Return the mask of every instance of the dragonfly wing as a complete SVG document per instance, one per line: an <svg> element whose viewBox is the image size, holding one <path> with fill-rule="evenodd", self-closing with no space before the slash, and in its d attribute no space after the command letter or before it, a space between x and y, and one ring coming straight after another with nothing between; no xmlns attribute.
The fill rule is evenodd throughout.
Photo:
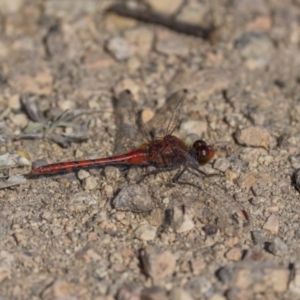
<svg viewBox="0 0 300 300"><path fill-rule="evenodd" d="M119 154L127 152L132 146L132 142L136 134L137 129L135 123L133 97L130 91L126 90L121 92L119 96L114 99L114 108L116 127L116 133L114 149L114 154Z"/></svg>
<svg viewBox="0 0 300 300"><path fill-rule="evenodd" d="M219 228L227 228L230 224L236 226L248 224L249 218L247 213L243 206L239 203L222 188L217 185L219 184L214 184L214 185L202 192L202 194L206 194L206 202L207 206L211 208L212 213L215 217Z"/></svg>
<svg viewBox="0 0 300 300"><path fill-rule="evenodd" d="M162 107L158 109L154 117L146 124L153 136L157 138L163 137L167 135L171 135L179 124L179 118L184 100L185 100L187 95L187 91L186 89L180 90L170 95L167 99L165 103Z"/></svg>
<svg viewBox="0 0 300 300"><path fill-rule="evenodd" d="M116 135L114 149L114 154L122 154L132 150L140 146L146 140L142 136L141 131L142 129L137 127L137 122L138 110L132 94L129 90L123 90L118 97L114 99L114 107L116 127Z"/></svg>
<svg viewBox="0 0 300 300"><path fill-rule="evenodd" d="M118 154L127 152L132 149L140 146L141 144L150 142L154 138L159 138L173 133L173 132L179 124L179 117L182 105L187 94L187 90L181 90L168 97L164 105L160 108L152 119L146 124L145 124L141 118L132 94L128 89L120 93L119 97L114 100L114 107L116 119L117 132L115 141L114 153Z"/></svg>

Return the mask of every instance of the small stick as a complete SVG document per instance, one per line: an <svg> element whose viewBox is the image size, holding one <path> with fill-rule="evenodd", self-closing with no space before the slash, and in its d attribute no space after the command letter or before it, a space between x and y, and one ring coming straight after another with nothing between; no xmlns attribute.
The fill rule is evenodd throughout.
<svg viewBox="0 0 300 300"><path fill-rule="evenodd" d="M215 30L214 26L208 27L202 27L190 24L172 19L160 14L154 13L148 10L146 11L138 9L133 10L121 4L117 4L110 7L107 11L111 12L127 17L139 20L140 21L156 24L163 26L175 31L189 35L200 37L204 39L210 40L212 35Z"/></svg>

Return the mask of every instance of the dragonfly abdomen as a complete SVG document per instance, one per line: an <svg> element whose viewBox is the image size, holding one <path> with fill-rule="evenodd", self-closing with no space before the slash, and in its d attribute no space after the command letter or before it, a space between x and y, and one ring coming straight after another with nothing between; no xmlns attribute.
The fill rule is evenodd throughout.
<svg viewBox="0 0 300 300"><path fill-rule="evenodd" d="M32 170L32 174L52 174L61 172L66 171L72 171L80 168L97 167L103 167L109 165L148 165L148 154L147 150L142 149L138 149L122 155L103 158L87 160L64 162L52 164L35 168Z"/></svg>

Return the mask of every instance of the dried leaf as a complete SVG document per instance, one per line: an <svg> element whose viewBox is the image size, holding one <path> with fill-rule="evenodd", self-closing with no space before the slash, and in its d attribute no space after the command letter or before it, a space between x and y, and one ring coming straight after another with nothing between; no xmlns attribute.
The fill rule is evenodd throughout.
<svg viewBox="0 0 300 300"><path fill-rule="evenodd" d="M68 139L71 143L72 142L78 143L86 141L89 139L89 136L88 136L82 132L81 133L67 134L62 134L63 137Z"/></svg>
<svg viewBox="0 0 300 300"><path fill-rule="evenodd" d="M51 133L58 127L74 127L75 125L76 124L69 121L70 120L74 119L73 117L69 117L73 115L71 114L70 114L69 110L66 110L60 115L52 122L50 124L49 128L47 129L47 133Z"/></svg>
<svg viewBox="0 0 300 300"><path fill-rule="evenodd" d="M29 123L26 127L24 131L24 133L31 133L36 132L40 130L45 128L46 126L47 125L35 122L29 122Z"/></svg>
<svg viewBox="0 0 300 300"><path fill-rule="evenodd" d="M71 112L70 110L69 113L65 118L64 121L72 121L74 119L79 117L83 115L89 115L91 114L103 112L104 110L97 110L83 109L77 109ZM107 110L105 110L105 111L109 111Z"/></svg>
<svg viewBox="0 0 300 300"><path fill-rule="evenodd" d="M12 135L12 131L11 130L5 123L6 122L0 122L0 146L4 144Z"/></svg>
<svg viewBox="0 0 300 300"><path fill-rule="evenodd" d="M29 160L23 156L16 154L4 153L6 154L1 155L0 158L0 169L4 169L9 168L20 166L27 166L31 164Z"/></svg>
<svg viewBox="0 0 300 300"><path fill-rule="evenodd" d="M47 120L38 109L34 102L30 100L30 95L28 94L26 94L21 97L21 103L23 108L27 115L32 121L40 123L46 123L47 121Z"/></svg>
<svg viewBox="0 0 300 300"><path fill-rule="evenodd" d="M44 135L43 133L27 133L19 135L15 137L14 136L14 140L27 139L41 139L45 136Z"/></svg>
<svg viewBox="0 0 300 300"><path fill-rule="evenodd" d="M89 138L85 136L65 135L54 134L56 135L52 135L48 138L52 141L58 144L62 147L65 148L69 147L72 142L79 143L87 140Z"/></svg>
<svg viewBox="0 0 300 300"><path fill-rule="evenodd" d="M9 156L11 155L8 153L6 153L0 156L0 167L7 166L8 164Z"/></svg>
<svg viewBox="0 0 300 300"><path fill-rule="evenodd" d="M21 100L24 109L31 120L36 122L30 122L26 128L23 134L16 137L15 136L15 140L24 139L38 139L45 138L54 142L65 148L69 146L73 142L80 143L78 142L86 141L88 138L84 132L88 127L90 120L87 121L82 124L77 124L71 121L76 118L85 114L90 114L99 112L102 110L94 111L84 109L80 109L73 111L66 110L57 117L52 121L46 119L43 115L38 109L36 105L29 99L29 95L24 95ZM54 132L57 127L69 127L73 128L78 127L75 133L71 135L61 134L54 134Z"/></svg>
<svg viewBox="0 0 300 300"><path fill-rule="evenodd" d="M9 177L4 177L0 178L0 189L6 188L9 187L26 183L26 178L24 176L20 175L13 175Z"/></svg>

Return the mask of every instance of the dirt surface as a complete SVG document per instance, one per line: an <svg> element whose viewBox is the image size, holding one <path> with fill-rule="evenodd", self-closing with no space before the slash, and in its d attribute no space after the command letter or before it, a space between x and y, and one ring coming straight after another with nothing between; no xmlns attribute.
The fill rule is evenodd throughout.
<svg viewBox="0 0 300 300"><path fill-rule="evenodd" d="M184 173L182 180L195 184L202 189L187 184L170 186L173 171L147 177L142 183L135 184L136 178L148 170L133 169L127 170L110 167L27 179L25 183L0 190L0 299L172 299L176 300L203 299L300 299L299 201L300 131L300 1L238 0L234 1L159 0L131 1L123 8L123 15L107 11L115 1L33 0L0 0L0 84L0 153L29 155L32 162L46 163L112 155L115 144L122 148L115 139L117 129L112 98L125 89L130 89L146 121L152 117L170 93L185 88L189 88L189 95L184 103L176 135L189 142L196 135L214 146L217 156L204 170L221 175L203 178L191 173ZM43 126L34 131L28 124L32 118L21 104L21 99L28 99L32 109L38 109L35 116ZM83 114L60 127L57 118L66 110ZM1 169L1 177L30 172L30 166ZM32 134L36 139L13 139L26 132ZM147 22L123 16L132 12Z"/></svg>

